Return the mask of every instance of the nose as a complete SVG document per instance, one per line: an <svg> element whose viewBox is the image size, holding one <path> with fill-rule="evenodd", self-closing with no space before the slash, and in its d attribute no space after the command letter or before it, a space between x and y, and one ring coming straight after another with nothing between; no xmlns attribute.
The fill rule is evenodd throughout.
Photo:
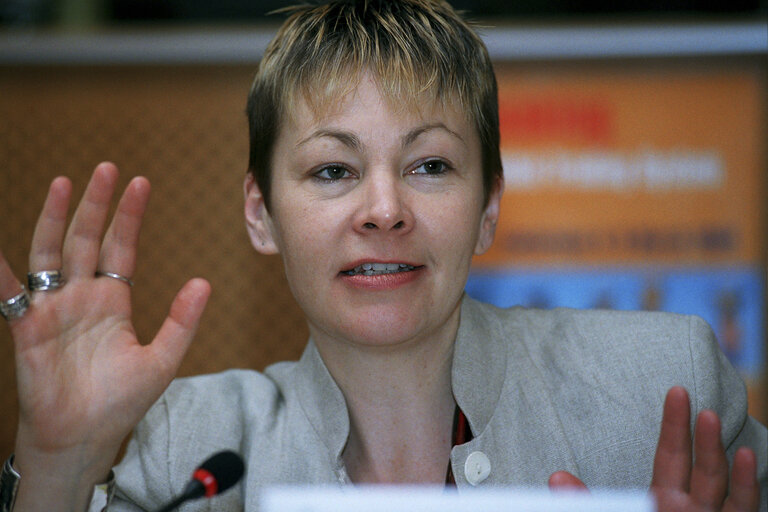
<svg viewBox="0 0 768 512"><path fill-rule="evenodd" d="M356 230L364 234L369 234L375 232L395 232L399 234L405 234L413 229L414 219L403 183L390 173L377 173L371 172L361 184L361 204L356 213L354 222Z"/></svg>

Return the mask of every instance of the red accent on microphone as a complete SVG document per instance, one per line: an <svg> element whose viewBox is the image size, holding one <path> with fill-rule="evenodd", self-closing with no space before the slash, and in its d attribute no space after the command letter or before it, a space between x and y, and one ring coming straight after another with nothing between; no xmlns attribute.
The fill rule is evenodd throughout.
<svg viewBox="0 0 768 512"><path fill-rule="evenodd" d="M218 483L215 476L210 472L202 468L197 468L193 474L193 479L199 481L204 486L205 490L205 496L209 498L217 494L218 490Z"/></svg>

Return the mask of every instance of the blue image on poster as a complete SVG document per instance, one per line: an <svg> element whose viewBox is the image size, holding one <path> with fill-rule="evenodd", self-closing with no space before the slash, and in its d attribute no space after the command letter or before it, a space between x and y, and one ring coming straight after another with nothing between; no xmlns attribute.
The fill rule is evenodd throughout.
<svg viewBox="0 0 768 512"><path fill-rule="evenodd" d="M562 268L504 268L472 270L465 290L471 297L503 307L516 305L539 308L567 307L584 309L589 308L633 310L656 310L697 315L705 319L712 327L724 352L732 363L747 377L757 377L765 366L764 316L764 274L759 268L744 266L740 267L680 267Z"/></svg>

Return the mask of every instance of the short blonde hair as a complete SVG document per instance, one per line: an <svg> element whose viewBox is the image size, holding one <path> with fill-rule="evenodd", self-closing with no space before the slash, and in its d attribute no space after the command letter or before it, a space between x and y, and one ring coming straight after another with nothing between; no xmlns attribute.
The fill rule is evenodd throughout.
<svg viewBox="0 0 768 512"><path fill-rule="evenodd" d="M392 103L408 108L416 107L426 95L437 101L454 103L475 125L482 144L483 181L486 202L496 181L502 174L499 146L497 85L489 55L480 37L444 0L332 0L321 4L300 6L287 9L290 15L268 46L260 63L249 94L247 108L250 136L249 172L253 174L269 209L272 151L282 122L300 93L315 108L322 109L355 88L364 72L371 72L383 93Z"/></svg>

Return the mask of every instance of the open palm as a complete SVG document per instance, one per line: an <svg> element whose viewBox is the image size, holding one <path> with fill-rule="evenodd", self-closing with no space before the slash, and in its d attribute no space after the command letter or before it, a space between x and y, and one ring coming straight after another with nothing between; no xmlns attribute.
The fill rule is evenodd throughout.
<svg viewBox="0 0 768 512"><path fill-rule="evenodd" d="M83 466L96 467L105 474L112 463L122 441L171 381L192 338L210 291L208 282L195 278L184 286L173 301L168 317L151 343L142 345L137 338L131 320L130 284L116 279L95 276L97 269L131 277L134 270L139 231L149 195L149 182L143 178L135 178L125 189L109 228L103 233L117 179L117 169L110 163L97 167L67 230L66 221L72 186L65 177L53 181L35 231L29 260L31 272L60 269L67 282L57 290L32 292L30 307L23 316L9 322L15 350L20 412L16 451L18 464L33 467L37 458L76 453ZM19 294L20 285L0 253L0 300Z"/></svg>

